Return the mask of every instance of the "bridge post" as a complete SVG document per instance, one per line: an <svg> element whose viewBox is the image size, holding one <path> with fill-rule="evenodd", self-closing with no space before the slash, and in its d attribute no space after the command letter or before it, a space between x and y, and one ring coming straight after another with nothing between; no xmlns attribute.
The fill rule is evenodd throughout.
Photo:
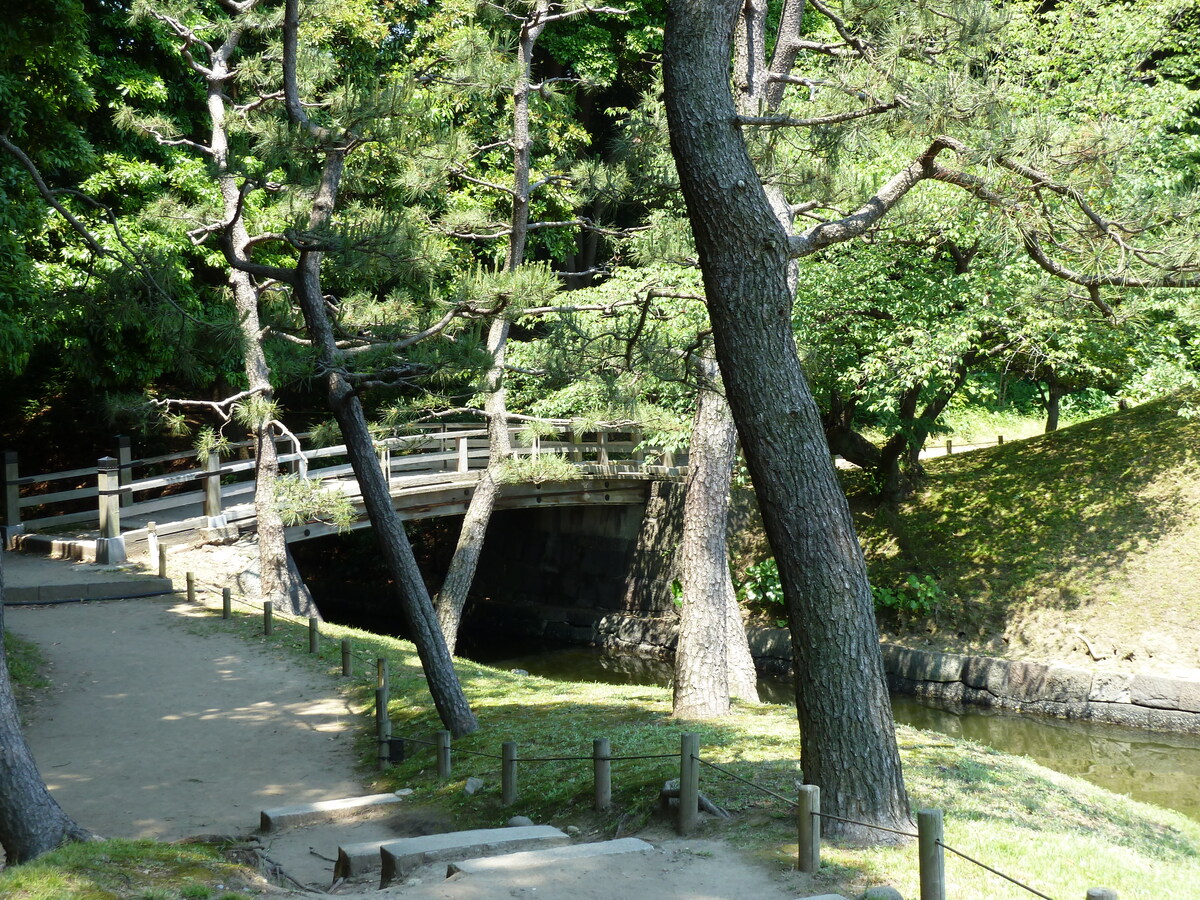
<svg viewBox="0 0 1200 900"><path fill-rule="evenodd" d="M387 484L391 485L391 451L389 446L385 444L380 444L377 448L377 453L383 478Z"/></svg>
<svg viewBox="0 0 1200 900"><path fill-rule="evenodd" d="M215 450L209 452L206 462L204 478L204 494L203 515L208 518L207 527L213 528L225 527L227 520L222 511L220 476L220 462L219 455Z"/></svg>
<svg viewBox="0 0 1200 900"><path fill-rule="evenodd" d="M632 428L630 431L630 438L632 445L632 459L641 467L645 461L645 453L641 446L643 438L643 431L639 428Z"/></svg>
<svg viewBox="0 0 1200 900"><path fill-rule="evenodd" d="M597 429L597 437L598 449L597 462L601 465L607 465L609 462L609 458L607 446L607 440L608 436L606 431L602 427Z"/></svg>
<svg viewBox="0 0 1200 900"><path fill-rule="evenodd" d="M455 439L458 458L457 472L462 473L469 471L470 460L469 459L469 439L465 437L459 437Z"/></svg>
<svg viewBox="0 0 1200 900"><path fill-rule="evenodd" d="M132 480L132 452L131 437L119 434L116 438L116 456L119 468L119 484L122 489L119 499L119 505L126 508L133 505L133 491L123 490Z"/></svg>
<svg viewBox="0 0 1200 900"><path fill-rule="evenodd" d="M3 451L4 489L3 505L0 509L0 535L4 551L14 547L14 538L24 532L20 519L20 494L18 468L18 454L13 451Z"/></svg>
<svg viewBox="0 0 1200 900"><path fill-rule="evenodd" d="M120 533L120 519L119 504L120 490L118 460L112 457L102 457L97 462L97 479L99 502L99 523L100 533L96 543L96 562L104 564L117 564L127 560L124 539Z"/></svg>
<svg viewBox="0 0 1200 900"><path fill-rule="evenodd" d="M583 435L581 431L571 426L569 433L572 447L569 453L569 457L572 462L582 463L583 459L582 445L583 441Z"/></svg>

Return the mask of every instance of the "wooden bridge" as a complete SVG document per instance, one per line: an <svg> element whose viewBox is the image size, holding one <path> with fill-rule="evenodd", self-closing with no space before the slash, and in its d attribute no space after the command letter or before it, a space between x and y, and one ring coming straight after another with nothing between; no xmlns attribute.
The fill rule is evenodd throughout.
<svg viewBox="0 0 1200 900"><path fill-rule="evenodd" d="M134 459L130 439L118 437L113 455L99 458L95 467L24 476L16 453L4 452L4 490L0 521L5 548L116 563L152 541L183 542L202 535L232 537L255 528L253 441L230 445L233 458L222 459L215 451L202 457L195 451ZM518 482L504 485L497 503L498 510L549 505L638 504L645 501L650 480L679 478L687 472L669 452L646 448L636 429L602 428L576 431L566 427L520 447L521 428L512 428L517 456L557 455L573 464L579 475L567 480ZM487 431L477 427L445 425L377 442L377 457L390 486L393 504L404 519L463 514L488 459ZM321 490L339 493L354 506L353 528L369 527L361 495L343 446L313 447L310 433L277 440L281 473L304 476ZM286 528L287 541L300 541L337 533L337 526L313 520Z"/></svg>

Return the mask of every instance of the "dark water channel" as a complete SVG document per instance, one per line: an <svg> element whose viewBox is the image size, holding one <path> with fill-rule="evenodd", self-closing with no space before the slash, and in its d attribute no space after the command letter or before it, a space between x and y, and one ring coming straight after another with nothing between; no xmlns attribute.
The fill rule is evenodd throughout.
<svg viewBox="0 0 1200 900"><path fill-rule="evenodd" d="M1050 769L1081 778L1131 798L1176 810L1200 821L1200 737L1149 732L1089 723L1081 723L968 708L940 708L923 705L912 698L893 696L893 707L897 722L979 743L1010 754L1027 756ZM517 668L548 678L623 684L667 684L671 676L670 664L662 660L616 655L589 648L544 649L478 648L463 646L464 656L505 669ZM759 683L763 701L792 704L792 686L779 679L766 679Z"/></svg>

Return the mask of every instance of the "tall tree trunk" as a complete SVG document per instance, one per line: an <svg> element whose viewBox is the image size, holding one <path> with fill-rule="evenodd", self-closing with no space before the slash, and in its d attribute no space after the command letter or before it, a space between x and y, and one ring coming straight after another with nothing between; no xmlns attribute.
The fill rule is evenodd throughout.
<svg viewBox="0 0 1200 900"><path fill-rule="evenodd" d="M500 488L498 477L500 467L511 454L503 378L508 322L501 314L490 325L487 347L492 356L492 363L487 376L487 397L485 404L489 441L489 458L487 467L477 483L463 520L457 545L437 598L437 613L443 636L450 652L454 654L463 613L481 554L489 523Z"/></svg>
<svg viewBox="0 0 1200 900"><path fill-rule="evenodd" d="M718 368L715 359L701 359L698 364L700 387L691 438L681 540L679 550L682 603L673 684L673 716L696 719L720 717L728 713L730 696L758 700L754 668L729 572L726 536L732 470L736 449L736 431L729 408L720 391Z"/></svg>
<svg viewBox="0 0 1200 900"><path fill-rule="evenodd" d="M318 251L302 251L299 256L292 288L318 356L319 369L324 372L328 403L340 427L350 463L357 478L369 518L381 548L406 621L408 633L419 654L433 700L443 724L456 737L476 731L478 724L468 705L401 520L392 503L389 486L379 466L362 404L345 374L321 288L320 269L322 254ZM326 150L326 161L309 220L309 231L318 232L329 225L344 167L344 151L334 148Z"/></svg>
<svg viewBox="0 0 1200 900"><path fill-rule="evenodd" d="M1045 427L1045 433L1055 432L1059 426L1061 403L1061 398L1067 393L1062 385L1053 379L1048 382L1048 394L1046 404L1047 417Z"/></svg>
<svg viewBox="0 0 1200 900"><path fill-rule="evenodd" d="M27 862L57 847L66 841L90 839L91 835L66 815L48 791L38 771L21 729L19 714L11 685L3 642L4 628L4 589L3 556L0 552L0 842L9 865Z"/></svg>
<svg viewBox="0 0 1200 900"><path fill-rule="evenodd" d="M725 383L784 588L797 672L797 709L802 739L802 767L805 781L822 787L824 808L835 815L890 827L910 827L910 818L864 560L845 499L839 487L815 402L804 378L791 329L792 293L788 287L789 244L735 125L736 112L729 87L731 38L742 0L673 0L669 6L664 58L665 94L672 146L700 258L710 316ZM826 819L822 830L878 840L881 833Z"/></svg>
<svg viewBox="0 0 1200 900"><path fill-rule="evenodd" d="M504 366L509 324L502 310L489 328L487 347L493 359L485 380L485 408L489 438L489 460L470 500L446 577L438 593L437 612L443 635L452 654L455 650L463 613L475 574L500 486L498 481L499 469L511 455L504 384ZM549 0L537 0L534 10L522 23L513 93L513 182L509 245L505 263L505 271L515 270L524 263L529 224L531 134L529 98L535 44L546 25L544 19L549 10Z"/></svg>
<svg viewBox="0 0 1200 900"><path fill-rule="evenodd" d="M316 605L287 549L282 518L278 508L276 486L279 475L278 457L270 421L255 421L252 425L256 449L254 506L256 519L261 593L276 609L303 617L319 615ZM207 106L211 124L210 149L222 197L224 220L231 223L228 238L233 253L239 258L247 256L250 239L241 210L242 199L237 176L230 167L228 136L226 121L226 86L231 74L231 60L240 40L241 28L235 28L212 56L212 64L206 73ZM244 367L249 389L257 392L264 404L270 404L273 398L271 375L262 344L257 288L251 275L231 265L227 279L233 294L238 317Z"/></svg>

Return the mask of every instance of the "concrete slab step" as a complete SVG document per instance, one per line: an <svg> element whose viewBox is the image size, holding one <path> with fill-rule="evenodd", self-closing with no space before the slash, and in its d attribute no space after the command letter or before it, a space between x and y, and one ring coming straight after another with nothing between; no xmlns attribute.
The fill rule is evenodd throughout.
<svg viewBox="0 0 1200 900"><path fill-rule="evenodd" d="M382 843L351 844L339 848L334 878L358 876L379 867L381 875L381 888L406 875L423 864L462 858L470 858L570 844L570 838L563 832L550 826L522 826L452 832L399 839Z"/></svg>
<svg viewBox="0 0 1200 900"><path fill-rule="evenodd" d="M356 813L401 802L401 798L394 793L388 793L338 799L280 807L260 811L260 830L266 832L324 821L335 820Z"/></svg>
<svg viewBox="0 0 1200 900"><path fill-rule="evenodd" d="M637 852L646 852L654 849L651 844L636 838L623 838L615 840L576 844L543 849L509 853L500 856L480 857L452 862L448 865L447 877L456 874L470 874L521 871L581 858L591 858Z"/></svg>

